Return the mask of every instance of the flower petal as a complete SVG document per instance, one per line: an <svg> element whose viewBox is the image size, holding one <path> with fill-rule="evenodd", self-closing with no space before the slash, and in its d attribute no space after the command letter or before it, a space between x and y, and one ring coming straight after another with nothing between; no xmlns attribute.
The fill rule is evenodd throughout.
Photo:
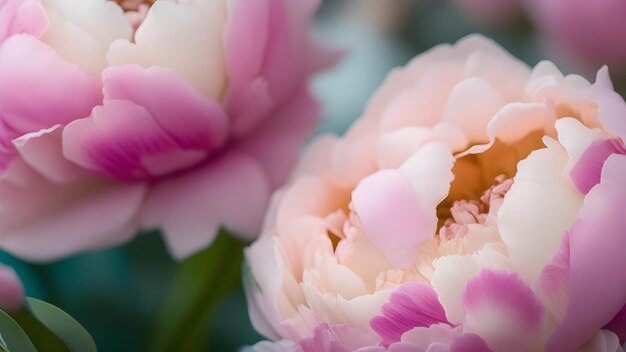
<svg viewBox="0 0 626 352"><path fill-rule="evenodd" d="M582 204L583 199L579 192L569 185L563 174L568 158L566 153L560 145L553 140L545 139L548 144L548 148L536 150L518 164L518 169L513 185L506 195L502 206L498 214L498 226L502 240L508 247L510 256L522 278L528 282L534 279L541 269L547 264L560 246L562 236L574 221Z"/></svg>
<svg viewBox="0 0 626 352"><path fill-rule="evenodd" d="M136 215L144 197L145 188L143 184L110 183L100 179L89 178L62 185L49 182L30 168L21 159L14 159L0 183L0 197L3 205L0 209L0 248L22 258L32 261L49 261L75 253L93 250L115 245L128 240L136 233Z"/></svg>
<svg viewBox="0 0 626 352"><path fill-rule="evenodd" d="M528 351L543 328L544 322L544 308L532 291L520 278L517 274L489 269L483 269L479 274L468 281L462 296L464 315L464 321L463 326L464 332L475 333L482 337L494 351Z"/></svg>
<svg viewBox="0 0 626 352"><path fill-rule="evenodd" d="M591 94L592 98L598 105L598 114L600 119L606 127L619 137L626 143L626 121L623 120L626 115L626 105L623 98L613 89L613 85L609 76L608 67L605 66L597 72L596 82L592 87Z"/></svg>
<svg viewBox="0 0 626 352"><path fill-rule="evenodd" d="M389 302L384 305L381 310L381 315L373 318L370 322L371 327L381 336L383 344L387 346L400 341L402 334L416 327L429 327L434 324L444 323L449 324L446 318L444 310L440 303L434 290L429 285L422 283L406 283L401 286L392 292Z"/></svg>
<svg viewBox="0 0 626 352"><path fill-rule="evenodd" d="M623 248L626 248L626 237L622 231L626 226L626 219L622 212L626 204L626 193L623 187L623 181L626 174L626 155L612 155L605 162L600 183L589 192L576 222L569 231L570 241L569 284L568 290L569 300L564 319L547 342L547 350L554 351L570 350L579 347L592 337L599 329L610 322L626 303L626 275L613 275L615 268L626 267L626 258L623 254ZM591 306L588 302L595 302Z"/></svg>
<svg viewBox="0 0 626 352"><path fill-rule="evenodd" d="M273 117L256 128L253 134L247 136L238 144L238 148L245 151L259 161L264 169L273 189L283 184L297 160L302 146L315 129L319 115L319 105L313 98L308 90L304 89L292 98L290 102L277 111Z"/></svg>
<svg viewBox="0 0 626 352"><path fill-rule="evenodd" d="M222 33L227 15L226 10L226 1L222 0L212 1L187 1L183 2L157 1L152 5L146 18L135 34L134 43L124 39L113 42L107 55L108 60L112 65L129 64L137 64L145 68L156 65L173 69L183 78L201 92L208 97L220 100L224 91L226 81L225 62ZM197 38L203 38L200 42Z"/></svg>
<svg viewBox="0 0 626 352"><path fill-rule="evenodd" d="M185 258L211 244L221 225L236 234L251 236L259 231L265 207L269 200L270 190L266 177L258 163L253 159L239 152L231 151L219 157L193 172L171 177L156 184L150 193L140 215L142 228L161 228L171 252L176 258Z"/></svg>
<svg viewBox="0 0 626 352"><path fill-rule="evenodd" d="M76 119L89 116L91 109L102 101L101 84L99 79L84 72L77 66L66 62L51 48L28 35L16 35L5 41L0 47L0 82L6 82L0 85L0 116L6 125L14 131L14 138L27 133L49 128L57 124L66 124Z"/></svg>
<svg viewBox="0 0 626 352"><path fill-rule="evenodd" d="M39 37L45 30L48 24L48 20L45 11L40 2L33 0L2 0L0 3L0 45L8 38L14 35L23 33L32 35L34 37Z"/></svg>
<svg viewBox="0 0 626 352"><path fill-rule="evenodd" d="M435 230L430 217L422 208L408 180L398 170L389 169L380 171L363 179L354 190L352 194L352 205L362 225L364 232L372 242L387 258L395 267L408 267L415 261L420 243L434 235Z"/></svg>

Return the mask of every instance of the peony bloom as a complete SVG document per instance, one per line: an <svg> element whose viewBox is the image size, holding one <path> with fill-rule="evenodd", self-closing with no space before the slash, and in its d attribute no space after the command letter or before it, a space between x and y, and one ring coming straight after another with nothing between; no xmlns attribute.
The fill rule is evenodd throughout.
<svg viewBox="0 0 626 352"><path fill-rule="evenodd" d="M24 289L22 283L13 269L7 266L0 264L0 309L12 311L18 310L23 304L24 300Z"/></svg>
<svg viewBox="0 0 626 352"><path fill-rule="evenodd" d="M626 23L623 19L626 12L626 2L619 0L598 0L594 1L578 0L528 0L531 14L544 40L549 51L558 59L572 66L594 70L603 65L609 65L613 70L617 70L621 75L626 74L626 47L620 44L626 34Z"/></svg>
<svg viewBox="0 0 626 352"><path fill-rule="evenodd" d="M394 70L371 100L365 112L342 139L326 135L315 142L306 153L290 184L275 194L261 237L245 252L249 269L245 283L251 320L258 331L278 344L265 342L257 346L259 351L286 349L306 351L574 351L620 351L626 337L626 275L618 269L626 267L626 217L622 216L626 201L626 103L613 89L606 68L599 71L595 85L576 75L565 76L547 60L531 69L486 38L471 35L452 46L441 45L415 58L406 67Z"/></svg>
<svg viewBox="0 0 626 352"><path fill-rule="evenodd" d="M319 110L306 85L310 75L332 62L333 55L314 44L307 35L311 19L319 1L251 0L118 1L92 0L0 0L0 197L0 248L30 260L49 260L75 253L123 243L140 229L160 228L174 256L182 258L210 244L220 226L249 238L257 233L271 192L285 180L301 145L313 131Z"/></svg>

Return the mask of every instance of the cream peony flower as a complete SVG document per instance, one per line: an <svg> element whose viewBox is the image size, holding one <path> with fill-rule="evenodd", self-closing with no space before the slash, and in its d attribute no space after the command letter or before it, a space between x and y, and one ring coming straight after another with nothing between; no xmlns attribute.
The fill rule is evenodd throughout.
<svg viewBox="0 0 626 352"><path fill-rule="evenodd" d="M310 147L288 186L275 194L263 235L246 252L250 272L246 284L251 319L257 330L272 340L289 340L305 351L433 351L443 345L453 351L510 351L573 350L584 346L612 345L623 331L608 324L626 303L626 275L610 271L626 264L622 251L626 244L625 219L617 213L626 205L624 140L626 136L626 104L611 88L606 68L600 71L595 86L576 74L565 76L550 62L542 62L531 69L491 41L480 36L470 36L453 45L441 45L417 57L405 67L394 70L371 100L363 115L342 138L324 136Z"/></svg>

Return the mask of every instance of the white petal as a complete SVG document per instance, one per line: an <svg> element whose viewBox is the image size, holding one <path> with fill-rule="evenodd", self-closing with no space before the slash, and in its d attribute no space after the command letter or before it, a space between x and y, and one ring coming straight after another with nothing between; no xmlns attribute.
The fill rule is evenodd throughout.
<svg viewBox="0 0 626 352"><path fill-rule="evenodd" d="M563 174L568 158L567 153L556 141L549 139L543 139L548 144L548 148L537 150L530 154L528 158L519 163L513 186L506 195L502 206L498 214L498 225L503 242L507 245L512 260L521 277L527 282L532 281L542 267L546 265L560 247L562 237L575 219L582 204L583 198Z"/></svg>

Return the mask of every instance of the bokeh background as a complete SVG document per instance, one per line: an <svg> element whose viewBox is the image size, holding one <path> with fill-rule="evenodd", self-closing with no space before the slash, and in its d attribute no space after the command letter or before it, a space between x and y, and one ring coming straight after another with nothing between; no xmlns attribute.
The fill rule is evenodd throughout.
<svg viewBox="0 0 626 352"><path fill-rule="evenodd" d="M343 133L365 108L367 100L391 68L404 64L412 57L440 43L451 43L470 33L482 33L494 39L516 56L532 66L545 57L554 60L566 72L582 72L589 80L602 63L609 63L619 86L623 86L618 63L626 61L619 58L626 49L624 24L593 21L580 17L590 15L615 17L615 11L621 21L626 15L624 6L618 4L618 10L610 9L611 3L626 3L622 0L584 0L595 6L590 10L579 0L545 0L545 3L566 3L565 12L555 19L549 16L559 8L539 9L545 13L537 14L537 9L529 4L533 0L325 0L322 5L314 27L316 37L332 46L346 49L344 59L339 65L316 78L313 87L323 106L323 117L317 133ZM22 262L4 253L0 253L0 261L13 266L24 281L27 295L45 300L62 308L81 322L94 336L100 351L140 351L144 350L162 301L166 294L177 265L168 255L158 234L148 233L137 237L133 242L122 247L78 256L46 265L33 265ZM212 320L206 327L211 351L236 351L240 346L254 343L262 339L249 324L243 290L238 286L218 307ZM572 37L581 43L588 39L592 46L572 49L567 40ZM588 27L600 26L621 40L605 40L606 33ZM567 27L570 22L586 26L585 35L576 34L576 28ZM581 9L588 12L582 15L575 12Z"/></svg>

